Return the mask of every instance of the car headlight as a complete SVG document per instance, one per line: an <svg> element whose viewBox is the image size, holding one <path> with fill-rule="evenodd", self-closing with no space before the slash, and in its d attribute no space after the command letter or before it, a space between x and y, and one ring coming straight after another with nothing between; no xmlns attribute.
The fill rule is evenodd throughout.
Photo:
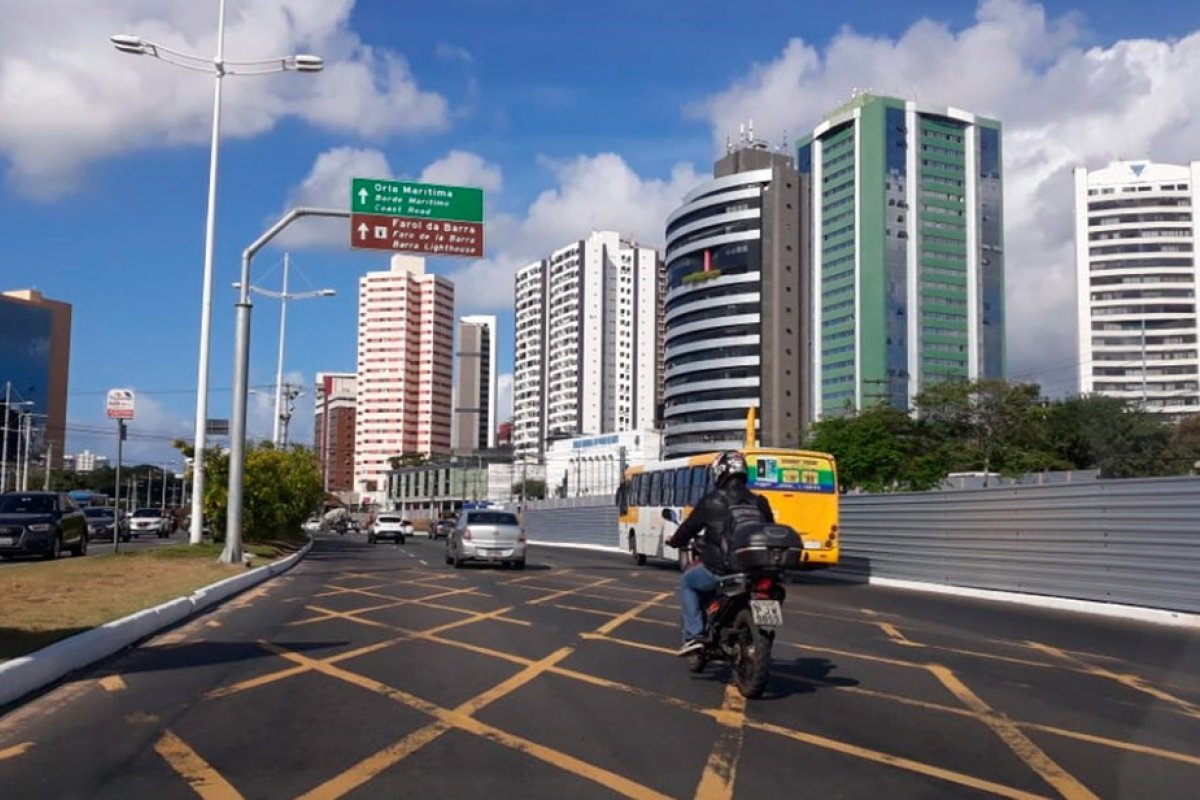
<svg viewBox="0 0 1200 800"><path fill-rule="evenodd" d="M32 524L28 526L28 531L39 533L49 532L53 530L53 525L46 523L40 523L38 524Z"/></svg>

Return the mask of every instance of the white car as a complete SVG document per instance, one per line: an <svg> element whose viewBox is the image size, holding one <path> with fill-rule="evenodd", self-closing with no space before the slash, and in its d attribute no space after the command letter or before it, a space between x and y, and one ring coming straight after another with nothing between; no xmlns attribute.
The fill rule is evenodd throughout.
<svg viewBox="0 0 1200 800"><path fill-rule="evenodd" d="M413 529L411 522L398 515L390 514L381 514L373 523L368 533L368 542L373 544L382 539L391 539L400 544L404 544L407 537L412 535Z"/></svg>
<svg viewBox="0 0 1200 800"><path fill-rule="evenodd" d="M169 516L158 509L148 507L136 509L128 519L128 533L132 536L152 534L160 538L165 538L171 534L172 525Z"/></svg>

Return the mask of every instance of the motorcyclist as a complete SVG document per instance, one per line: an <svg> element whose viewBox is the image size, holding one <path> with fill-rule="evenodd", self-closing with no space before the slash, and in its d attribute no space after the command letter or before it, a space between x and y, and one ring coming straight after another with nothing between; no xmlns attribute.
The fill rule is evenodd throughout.
<svg viewBox="0 0 1200 800"><path fill-rule="evenodd" d="M698 534L704 532L701 560L687 569L681 580L679 594L682 610L683 644L677 653L682 656L704 648L704 620L702 610L702 595L716 591L718 577L730 573L730 568L726 554L731 547L732 529L731 507L735 505L757 505L765 523L774 523L773 513L766 499L750 491L747 486L748 472L744 455L735 451L724 451L709 466L713 488L699 500L689 515L666 542L673 548L685 548Z"/></svg>

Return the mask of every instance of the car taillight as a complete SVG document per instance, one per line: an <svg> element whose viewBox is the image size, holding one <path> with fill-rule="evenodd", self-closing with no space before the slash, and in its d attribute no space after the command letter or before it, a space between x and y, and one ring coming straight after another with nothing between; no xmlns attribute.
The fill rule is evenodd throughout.
<svg viewBox="0 0 1200 800"><path fill-rule="evenodd" d="M519 543L526 543L527 539L524 529L521 529L519 533L518 540Z"/></svg>
<svg viewBox="0 0 1200 800"><path fill-rule="evenodd" d="M466 528L463 530L463 534L462 538L467 541L470 541L472 538L470 528Z"/></svg>

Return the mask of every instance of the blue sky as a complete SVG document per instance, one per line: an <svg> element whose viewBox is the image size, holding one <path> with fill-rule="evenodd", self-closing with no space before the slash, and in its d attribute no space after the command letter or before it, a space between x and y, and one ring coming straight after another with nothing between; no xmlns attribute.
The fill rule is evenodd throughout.
<svg viewBox="0 0 1200 800"><path fill-rule="evenodd" d="M723 136L749 117L772 142L801 132L858 85L963 107L1004 121L1010 304L1010 372L1062 393L1073 377L1069 169L1078 163L1097 167L1118 156L1184 161L1200 158L1195 109L1200 96L1200 11L1190 2L1154 3L1152 13L1130 14L1124 2L1026 2L1022 0L811 3L613 0L597 4L463 0L398 4L381 0L228 0L229 59L312 51L327 58L325 74L227 79L219 190L210 416L229 416L234 290L241 250L290 205L301 201L348 206L349 176L389 174L485 186L489 247L485 261L430 260L429 267L459 280L459 313L498 313L502 321L501 373L511 372L511 278L514 267L595 227L615 227L651 244L661 242L662 219L680 195L708 173ZM194 401L212 78L112 50L106 36L124 31L205 55L212 53L217 0L172 4L143 0L0 0L0 289L33 287L74 306L68 448L112 452L112 437L87 433L104 422L103 393L111 386L133 387L141 401L133 458L170 459L169 436L190 437ZM364 271L386 268L386 257L349 250L343 226L317 224L298 230L289 240L294 290L333 287L336 298L295 302L289 309L286 371L309 386L317 370L354 370L357 279ZM251 385L269 390L274 372L279 303L261 298L255 302ZM283 249L272 247L256 260L254 283L278 290ZM253 398L252 434L270 435L269 399ZM311 395L300 399L293 439L311 438Z"/></svg>

